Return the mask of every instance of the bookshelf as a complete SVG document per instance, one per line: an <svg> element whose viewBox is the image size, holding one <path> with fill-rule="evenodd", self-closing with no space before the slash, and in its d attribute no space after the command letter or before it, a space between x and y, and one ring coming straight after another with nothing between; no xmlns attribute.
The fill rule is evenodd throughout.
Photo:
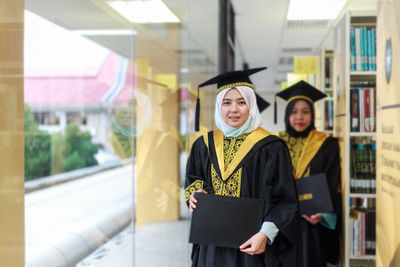
<svg viewBox="0 0 400 267"><path fill-rule="evenodd" d="M376 11L346 11L336 23L334 30L333 77L334 120L333 125L333 134L339 141L342 175L341 187L343 211L342 222L341 255L342 266L375 266L375 253L374 249L376 212L375 196L376 180L375 168L376 148L375 144L376 140L376 102L375 98L376 92L376 66L373 66L373 56L372 47L367 40L373 40L372 29L376 27ZM351 32L355 32L354 27L358 29L358 41L362 33L372 38L365 38L363 45L359 44L355 52L354 36ZM364 51L362 57L358 54L360 50Z"/></svg>
<svg viewBox="0 0 400 267"><path fill-rule="evenodd" d="M331 134L333 133L333 91L332 87L333 81L332 77L333 73L333 50L324 48L325 49L321 49L319 72L317 83L317 88L327 94L327 97L320 101L315 104L315 125L317 129L326 133Z"/></svg>

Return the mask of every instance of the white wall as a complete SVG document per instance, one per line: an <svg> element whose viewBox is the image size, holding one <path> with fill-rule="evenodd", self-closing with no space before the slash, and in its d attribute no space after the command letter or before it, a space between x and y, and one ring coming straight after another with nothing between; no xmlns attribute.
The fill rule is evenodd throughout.
<svg viewBox="0 0 400 267"><path fill-rule="evenodd" d="M261 113L262 119L262 127L271 132L274 133L285 130L284 121L284 114L286 105L286 101L284 101L279 98L277 98L277 123L275 126L274 121L274 102L275 94L269 93L260 93L261 96L270 103L270 106L265 110Z"/></svg>

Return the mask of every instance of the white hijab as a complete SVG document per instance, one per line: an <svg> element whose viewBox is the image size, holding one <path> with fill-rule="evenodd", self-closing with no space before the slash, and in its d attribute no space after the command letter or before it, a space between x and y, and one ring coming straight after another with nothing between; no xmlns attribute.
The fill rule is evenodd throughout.
<svg viewBox="0 0 400 267"><path fill-rule="evenodd" d="M256 97L253 89L247 86L239 86L235 87L232 87L237 89L243 97L249 109L249 116L246 122L242 126L238 127L232 127L226 124L223 119L221 113L221 109L223 100L225 95L231 88L225 89L218 94L216 98L215 119L216 124L217 128L223 132L226 137L237 137L243 134L252 132L261 126L261 116L257 106Z"/></svg>

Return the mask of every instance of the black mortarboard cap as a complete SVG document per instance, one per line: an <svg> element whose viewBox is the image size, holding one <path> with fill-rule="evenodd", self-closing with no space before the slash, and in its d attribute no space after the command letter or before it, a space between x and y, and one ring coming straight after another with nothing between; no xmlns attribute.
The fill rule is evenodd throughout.
<svg viewBox="0 0 400 267"><path fill-rule="evenodd" d="M326 95L326 94L316 88L308 83L302 80L291 86L283 90L276 94L276 95L289 102L295 99L296 99L300 98L305 99L313 103L327 96Z"/></svg>
<svg viewBox="0 0 400 267"><path fill-rule="evenodd" d="M327 96L326 95L326 94L316 88L308 83L302 80L291 86L283 90L276 94L276 96L280 97L288 102L288 103L296 99L303 99L307 100L312 104L317 101ZM275 107L274 105L275 112L274 119L276 125L277 121L276 100L276 99L275 97Z"/></svg>
<svg viewBox="0 0 400 267"><path fill-rule="evenodd" d="M270 103L263 98L258 94L255 91L257 106L258 108L260 113L270 106Z"/></svg>
<svg viewBox="0 0 400 267"><path fill-rule="evenodd" d="M268 68L266 67L259 67L261 68L256 68L244 70L235 71L227 72L220 74L200 84L199 87L203 87L204 86L213 84L217 83L217 93L218 93L227 88L230 88L238 86L246 86L250 87L254 89L254 86L251 81L249 77L249 76L262 70L264 70Z"/></svg>
<svg viewBox="0 0 400 267"><path fill-rule="evenodd" d="M200 105L199 92L199 88L208 85L217 84L217 94L225 89L240 86L247 86L253 89L255 88L249 77L251 75L260 71L267 69L267 67L259 67L261 68L256 68L236 71L226 72L218 75L198 85L198 94L196 102L195 126L195 130L199 132ZM257 105L260 112L268 107L270 104L260 96L256 93Z"/></svg>

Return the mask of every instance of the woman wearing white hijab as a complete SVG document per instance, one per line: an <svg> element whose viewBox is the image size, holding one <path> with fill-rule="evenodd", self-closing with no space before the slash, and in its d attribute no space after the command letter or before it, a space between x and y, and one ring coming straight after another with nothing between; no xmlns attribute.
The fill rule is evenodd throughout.
<svg viewBox="0 0 400 267"><path fill-rule="evenodd" d="M235 266L240 267L291 266L299 266L297 231L298 224L297 197L291 169L291 161L285 144L277 137L260 127L261 121L253 85L248 76L265 68L258 68L245 71L236 71L221 74L200 85L201 86L217 83L217 93L215 119L218 130L211 131L194 142L188 161L185 186L185 196L191 211L195 212L197 201L194 196L194 192L212 194L230 197L264 199L263 222L260 226L260 230L251 237L238 248L232 248L197 244L193 244L192 261L192 266L205 267Z"/></svg>

